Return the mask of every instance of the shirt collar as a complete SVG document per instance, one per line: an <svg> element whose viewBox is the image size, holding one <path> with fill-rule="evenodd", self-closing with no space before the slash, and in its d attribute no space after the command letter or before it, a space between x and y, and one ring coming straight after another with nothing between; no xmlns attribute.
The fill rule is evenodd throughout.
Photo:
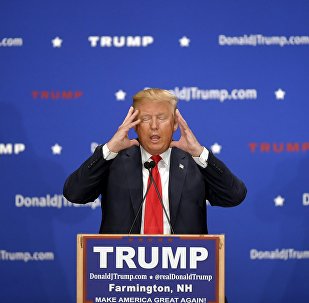
<svg viewBox="0 0 309 303"><path fill-rule="evenodd" d="M171 148L168 148L166 151L161 154L160 155L163 161L166 166L169 166L170 162ZM143 163L148 162L150 158L152 155L149 153L140 145L141 154L142 162Z"/></svg>

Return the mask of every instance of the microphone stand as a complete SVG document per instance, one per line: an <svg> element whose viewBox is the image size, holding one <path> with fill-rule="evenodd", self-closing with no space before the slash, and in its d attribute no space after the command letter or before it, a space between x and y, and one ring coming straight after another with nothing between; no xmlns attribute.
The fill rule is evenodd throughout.
<svg viewBox="0 0 309 303"><path fill-rule="evenodd" d="M135 224L139 214L141 210L145 199L150 189L151 185L153 181L153 178L150 178L150 181L148 185L147 189L143 198L140 204L138 211L130 228L129 233L130 235L132 232L132 230ZM153 161L149 162L145 162L144 165L144 166L148 171L151 176L151 171L154 166L151 166L154 164L149 164L153 162L155 165L155 162Z"/></svg>

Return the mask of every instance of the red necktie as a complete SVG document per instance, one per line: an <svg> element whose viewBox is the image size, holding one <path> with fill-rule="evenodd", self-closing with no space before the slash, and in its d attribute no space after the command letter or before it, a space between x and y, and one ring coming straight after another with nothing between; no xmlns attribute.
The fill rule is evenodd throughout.
<svg viewBox="0 0 309 303"><path fill-rule="evenodd" d="M144 234L163 234L163 211L162 206L158 197L154 184L152 184L147 195L146 200L144 219ZM160 155L155 155L150 158L157 164L152 170L152 175L155 182L157 184L158 190L162 198L162 190L160 174L158 168L158 162L162 159ZM148 186L150 182L150 176L148 180Z"/></svg>

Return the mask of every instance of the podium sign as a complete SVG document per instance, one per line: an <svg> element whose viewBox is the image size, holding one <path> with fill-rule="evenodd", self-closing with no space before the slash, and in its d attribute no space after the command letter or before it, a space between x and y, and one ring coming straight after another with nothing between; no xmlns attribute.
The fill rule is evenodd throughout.
<svg viewBox="0 0 309 303"><path fill-rule="evenodd" d="M134 236L122 235L78 235L77 240L77 303L118 302L143 303L147 302L160 303L224 303L224 235L174 235L170 236L152 235L138 235Z"/></svg>

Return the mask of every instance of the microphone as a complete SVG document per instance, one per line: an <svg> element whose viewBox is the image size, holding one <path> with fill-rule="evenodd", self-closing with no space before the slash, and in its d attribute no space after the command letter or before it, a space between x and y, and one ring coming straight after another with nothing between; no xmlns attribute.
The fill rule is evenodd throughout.
<svg viewBox="0 0 309 303"><path fill-rule="evenodd" d="M150 184L153 183L158 197L161 205L163 209L171 230L171 233L174 234L174 231L165 207L163 203L163 201L161 195L159 191L156 183L152 175L152 171L151 170L147 168L145 164L148 163L152 170L156 165L157 164L153 161L149 161L151 162L145 162L144 167L149 170Z"/></svg>
<svg viewBox="0 0 309 303"><path fill-rule="evenodd" d="M147 188L144 196L143 197L141 202L137 213L130 228L129 233L130 235L135 224L139 214L141 210L145 199L148 193L150 188L153 181L153 178L151 178ZM155 166L155 162L153 161L149 161L151 162L146 162L144 163L144 167L148 170L150 175L151 175L151 171Z"/></svg>
<svg viewBox="0 0 309 303"><path fill-rule="evenodd" d="M144 163L144 167L149 171L150 174L150 169L154 168L156 164L155 163L153 160L149 162L148 161Z"/></svg>

